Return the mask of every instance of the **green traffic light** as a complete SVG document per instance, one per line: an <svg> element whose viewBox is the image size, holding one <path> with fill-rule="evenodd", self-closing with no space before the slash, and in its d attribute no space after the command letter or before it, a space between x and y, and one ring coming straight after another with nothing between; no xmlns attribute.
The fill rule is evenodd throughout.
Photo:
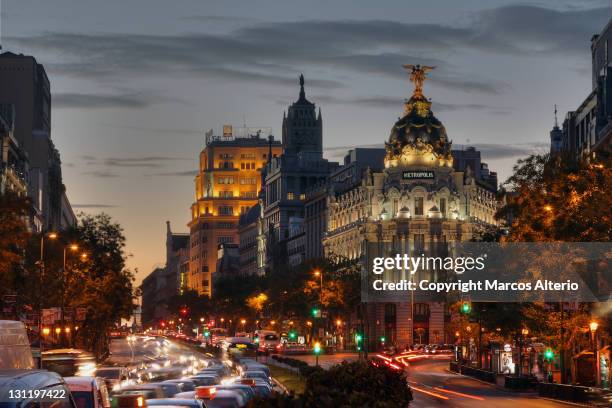
<svg viewBox="0 0 612 408"><path fill-rule="evenodd" d="M554 357L554 354L552 350L551 349L547 349L545 352L545 358L550 360L551 359Z"/></svg>
<svg viewBox="0 0 612 408"><path fill-rule="evenodd" d="M205 331L204 334L205 337L209 337L210 336L210 332L209 331Z"/></svg>
<svg viewBox="0 0 612 408"><path fill-rule="evenodd" d="M319 354L321 351L321 347L319 342L316 342L314 345L313 350L315 354Z"/></svg>
<svg viewBox="0 0 612 408"><path fill-rule="evenodd" d="M296 337L296 333L293 331L289 333L289 338L291 339L295 339Z"/></svg>
<svg viewBox="0 0 612 408"><path fill-rule="evenodd" d="M362 335L360 334L356 334L355 337L356 342L360 342L362 339Z"/></svg>
<svg viewBox="0 0 612 408"><path fill-rule="evenodd" d="M471 309L471 305L467 302L464 302L462 305L462 312L467 314L468 313L469 313Z"/></svg>
<svg viewBox="0 0 612 408"><path fill-rule="evenodd" d="M386 337L384 336L383 335L380 339L380 340L383 344L386 340Z"/></svg>
<svg viewBox="0 0 612 408"><path fill-rule="evenodd" d="M319 310L317 308L313 308L312 311L312 315L313 317L317 317L319 313Z"/></svg>

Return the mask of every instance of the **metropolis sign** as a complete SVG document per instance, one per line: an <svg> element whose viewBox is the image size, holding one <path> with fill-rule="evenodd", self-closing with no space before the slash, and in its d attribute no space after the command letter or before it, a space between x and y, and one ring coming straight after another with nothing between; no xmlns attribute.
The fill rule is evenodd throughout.
<svg viewBox="0 0 612 408"><path fill-rule="evenodd" d="M407 180L424 179L432 180L436 177L435 176L433 171L404 171L403 174L403 179Z"/></svg>

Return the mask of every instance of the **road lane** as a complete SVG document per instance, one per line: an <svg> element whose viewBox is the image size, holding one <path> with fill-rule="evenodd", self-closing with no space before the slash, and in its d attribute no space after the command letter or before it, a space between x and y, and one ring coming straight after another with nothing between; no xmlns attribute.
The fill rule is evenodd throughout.
<svg viewBox="0 0 612 408"><path fill-rule="evenodd" d="M410 407L423 408L427 407L488 408L494 407L507 408L545 408L568 407L564 404L538 398L532 393L527 394L503 391L492 385L484 383L468 377L447 372L448 362L440 361L422 361L410 364L407 370L408 382L413 390L414 400Z"/></svg>

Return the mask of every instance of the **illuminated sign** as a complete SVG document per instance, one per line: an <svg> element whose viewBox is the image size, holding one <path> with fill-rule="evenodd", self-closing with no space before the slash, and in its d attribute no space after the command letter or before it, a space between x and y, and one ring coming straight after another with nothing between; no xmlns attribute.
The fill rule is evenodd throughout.
<svg viewBox="0 0 612 408"><path fill-rule="evenodd" d="M403 171L402 176L403 180L412 180L423 179L432 180L436 177L433 171Z"/></svg>

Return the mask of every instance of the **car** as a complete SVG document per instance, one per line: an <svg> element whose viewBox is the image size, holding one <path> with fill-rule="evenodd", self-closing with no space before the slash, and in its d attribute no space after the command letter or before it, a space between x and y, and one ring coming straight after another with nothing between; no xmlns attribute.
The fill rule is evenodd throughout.
<svg viewBox="0 0 612 408"><path fill-rule="evenodd" d="M198 375L189 377L196 385L197 386L202 386L215 385L220 383L220 377L210 374L212 375Z"/></svg>
<svg viewBox="0 0 612 408"><path fill-rule="evenodd" d="M111 404L109 394L104 379L98 377L78 376L66 377L64 379L69 389L78 408L110 408Z"/></svg>
<svg viewBox="0 0 612 408"><path fill-rule="evenodd" d="M196 387L196 395L197 399L203 400L207 408L239 408L244 405L241 396L241 395L234 391L226 390L219 390L214 386L207 387Z"/></svg>
<svg viewBox="0 0 612 408"><path fill-rule="evenodd" d="M268 376L270 376L270 372L268 366L265 365L251 360L247 360L245 361L243 360L240 365L242 371L254 370L261 371L265 372Z"/></svg>
<svg viewBox="0 0 612 408"><path fill-rule="evenodd" d="M147 399L161 398L165 398L166 396L161 386L156 385L144 384L139 385L134 385L126 387L120 390L117 396L126 395L143 395Z"/></svg>
<svg viewBox="0 0 612 408"><path fill-rule="evenodd" d="M201 401L194 398L188 398L190 399L182 398L164 398L160 399L146 399L146 406L165 407L173 407L196 408L206 408Z"/></svg>
<svg viewBox="0 0 612 408"><path fill-rule="evenodd" d="M116 390L123 386L128 385L129 379L129 372L126 367L114 366L103 366L97 368L95 372L95 376L99 377L104 379L109 390Z"/></svg>
<svg viewBox="0 0 612 408"><path fill-rule="evenodd" d="M76 349L54 349L41 352L42 364L42 368L47 370L54 371L63 376L89 376L94 375L96 368L96 360L93 354L84 350Z"/></svg>
<svg viewBox="0 0 612 408"><path fill-rule="evenodd" d="M178 385L180 390L179 392L194 391L195 389L195 384L192 380L185 378L181 378L183 379L172 379L163 381L163 383L173 383Z"/></svg>
<svg viewBox="0 0 612 408"><path fill-rule="evenodd" d="M166 398L172 398L173 396L181 391L178 385L174 383L164 382L152 382L154 383L149 383L146 385L156 385L161 387L163 391Z"/></svg>
<svg viewBox="0 0 612 408"><path fill-rule="evenodd" d="M247 401L256 396L255 392L251 386L243 384L238 384L232 383L234 384L228 384L218 385L217 388L219 390L236 390L240 391L244 393L247 399Z"/></svg>
<svg viewBox="0 0 612 408"><path fill-rule="evenodd" d="M254 336L255 342L258 343L258 346L261 351L269 352L273 352L280 343L280 338L277 332L268 330L256 330Z"/></svg>
<svg viewBox="0 0 612 408"><path fill-rule="evenodd" d="M195 390L193 391L188 391L177 393L174 397L174 398L181 399L194 399L196 398L195 394Z"/></svg>
<svg viewBox="0 0 612 408"><path fill-rule="evenodd" d="M256 395L264 396L268 396L272 394L272 389L271 385L264 381L258 379L250 378L243 378L235 380L234 384L238 384L247 385L252 388Z"/></svg>
<svg viewBox="0 0 612 408"><path fill-rule="evenodd" d="M39 405L38 401L31 396L26 394L21 398L15 398L15 390L39 390L52 393L58 397L57 401L63 403L61 408L77 408L69 389L62 377L57 373L44 370L24 369L1 369L0 372L0 405L4 408L19 408L34 407Z"/></svg>
<svg viewBox="0 0 612 408"><path fill-rule="evenodd" d="M258 379L264 381L269 384L271 385L271 380L269 376L263 371L255 370L247 370L242 373L242 377L245 378L251 378L256 380Z"/></svg>

